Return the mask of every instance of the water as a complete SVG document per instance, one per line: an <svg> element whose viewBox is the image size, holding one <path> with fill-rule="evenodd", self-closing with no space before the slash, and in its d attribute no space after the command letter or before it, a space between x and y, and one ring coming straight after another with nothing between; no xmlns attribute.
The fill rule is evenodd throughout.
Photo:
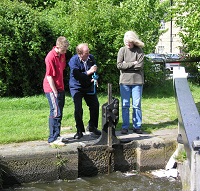
<svg viewBox="0 0 200 191"><path fill-rule="evenodd" d="M75 180L67 181L62 180L45 183L40 182L36 183L23 184L23 185L10 188L3 190L6 191L181 191L181 182L173 178L158 178L152 175L147 173L143 174L141 173L139 174L131 172L129 173L114 172L109 175L99 175L95 177L91 177L79 178Z"/></svg>

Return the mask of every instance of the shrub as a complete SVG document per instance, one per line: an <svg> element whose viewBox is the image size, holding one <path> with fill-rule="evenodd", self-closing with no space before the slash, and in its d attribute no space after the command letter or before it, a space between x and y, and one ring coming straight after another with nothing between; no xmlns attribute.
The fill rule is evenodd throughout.
<svg viewBox="0 0 200 191"><path fill-rule="evenodd" d="M123 35L128 30L135 30L138 34L140 38L145 44L144 53L152 52L156 45L159 37L160 21L167 9L166 5L158 0L147 1L139 0L126 0L122 1L116 0L85 0L72 0L68 1L60 0L51 0L43 2L41 0L33 1L28 0L14 1L4 0L0 2L0 38L1 42L0 59L0 75L1 85L0 89L6 90L0 92L4 95L13 96L24 96L36 94L42 92L42 81L45 70L44 59L47 53L55 43L55 39L59 36L66 36L70 43L69 50L67 54L68 60L72 54L75 54L75 48L79 43L86 42L89 44L91 52L95 57L99 70L99 79L100 85L99 90L104 92L107 87L107 83L113 83L113 91L118 91L118 84L119 72L116 67L117 53L120 47L123 46ZM65 81L67 83L68 72ZM148 81L152 79L149 76ZM145 74L151 74L150 72Z"/></svg>
<svg viewBox="0 0 200 191"><path fill-rule="evenodd" d="M1 44L0 55L0 82L1 80L0 89L5 91L0 91L0 95L17 96L22 96L33 95L41 92L42 82L42 78L44 74L45 65L44 64L44 58L46 53L50 48L53 44L52 40L54 40L52 32L46 23L42 19L39 12L32 9L24 3L20 3L16 1L12 2L7 0L0 1L0 40Z"/></svg>
<svg viewBox="0 0 200 191"><path fill-rule="evenodd" d="M95 57L99 69L98 72L100 77L99 82L100 86L97 90L105 92L108 83L113 83L113 91L118 91L119 71L116 67L117 53L120 47L123 46L123 35L128 30L135 30L145 44L144 52L147 53L152 52L158 42L160 25L160 21L166 11L167 7L160 3L161 2L156 0L150 1L145 1L139 0L135 1L129 0L120 1L106 0L88 0L84 1L80 0L72 0L68 1L57 1L57 2L54 8L44 10L43 14L50 23L52 30L58 35L62 35L67 37L70 43L70 50L72 54L75 54L75 47L82 42L87 42L90 47L90 51ZM148 78L149 81L152 78ZM146 74L151 74L150 72Z"/></svg>
<svg viewBox="0 0 200 191"><path fill-rule="evenodd" d="M165 68L165 63L159 62L158 63L150 61L149 59L145 57L144 62L144 67L145 81L145 85L146 87L151 86L159 86L164 83L166 77Z"/></svg>

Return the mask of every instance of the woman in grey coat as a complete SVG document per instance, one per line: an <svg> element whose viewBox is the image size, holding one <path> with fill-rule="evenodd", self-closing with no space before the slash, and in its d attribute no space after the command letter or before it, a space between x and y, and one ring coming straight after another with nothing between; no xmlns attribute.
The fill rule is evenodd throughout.
<svg viewBox="0 0 200 191"><path fill-rule="evenodd" d="M132 96L132 106L133 110L132 114L133 132L140 134L142 134L141 126L142 124L142 116L141 103L142 93L144 81L144 74L143 70L144 62L143 64L144 54L142 48L144 47L144 43L139 39L136 33L132 31L129 31L125 33L124 38L124 44L125 46L120 48L118 52L117 61L117 67L120 71L120 76L119 80L120 88L120 92L122 104L122 122L123 120L121 133L123 134L127 134L130 124L129 115L130 103L130 99Z"/></svg>

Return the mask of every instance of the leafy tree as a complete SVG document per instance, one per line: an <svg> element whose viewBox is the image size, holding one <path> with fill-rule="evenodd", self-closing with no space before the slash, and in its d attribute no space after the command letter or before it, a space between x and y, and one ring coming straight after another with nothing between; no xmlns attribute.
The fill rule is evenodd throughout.
<svg viewBox="0 0 200 191"><path fill-rule="evenodd" d="M31 0L17 0L20 2L24 2L28 4L32 7L36 9L44 9L48 7L54 7L55 4L57 0L44 0L46 1L42 0L33 0L35 1ZM16 0L11 0L14 1Z"/></svg>
<svg viewBox="0 0 200 191"><path fill-rule="evenodd" d="M10 2L12 1L4 0L0 2L0 47L1 45L0 54L0 95L18 96L22 96L33 95L37 93L41 92L42 86L42 80L44 73L45 66L44 63L44 57L51 44L52 46L52 39L53 41L52 33L50 29L40 16L40 13L32 9L24 3L20 3L16 1Z"/></svg>
<svg viewBox="0 0 200 191"><path fill-rule="evenodd" d="M200 30L199 32L200 25L200 21L199 19L200 15L200 11L199 0L186 0L188 1L182 0L176 0L174 3L173 10L174 16L175 16L177 20L176 21L177 25L181 27L181 30L179 34L182 40L184 51L194 57L199 57L200 55Z"/></svg>
<svg viewBox="0 0 200 191"><path fill-rule="evenodd" d="M119 90L118 85L119 72L116 67L116 59L118 50L123 44L123 36L126 31L133 30L137 32L140 38L145 44L144 52L149 53L154 50L159 38L160 32L160 21L165 15L168 6L165 2L160 4L160 0L150 0L146 1L140 0L100 0L49 0L44 2L40 0L33 1L29 0L2 0L0 3L0 40L1 45L0 56L0 91L6 93L6 95L31 95L42 91L42 81L44 73L44 58L46 54L55 43L55 39L59 36L66 36L70 43L70 47L67 54L68 60L72 54L75 54L75 47L82 42L88 42L91 52L95 56L99 69L99 91L105 91L108 82L113 83L113 91Z"/></svg>
<svg viewBox="0 0 200 191"><path fill-rule="evenodd" d="M56 3L54 8L44 10L44 12L46 19L51 22L51 26L53 30L57 35L61 34L67 37L70 42L70 50L74 55L75 49L78 43L85 42L89 43L91 52L95 57L99 67L100 77L99 81L101 85L99 89L101 91L107 87L107 82L111 82L117 90L118 88L118 76L119 72L116 68L116 61L117 53L120 47L123 46L123 35L128 30L135 30L145 44L144 52L148 53L154 50L159 38L160 20L163 19L168 4L162 3L158 0L151 0L147 1L139 0L126 0L122 1L104 0L72 0L68 1L59 1Z"/></svg>

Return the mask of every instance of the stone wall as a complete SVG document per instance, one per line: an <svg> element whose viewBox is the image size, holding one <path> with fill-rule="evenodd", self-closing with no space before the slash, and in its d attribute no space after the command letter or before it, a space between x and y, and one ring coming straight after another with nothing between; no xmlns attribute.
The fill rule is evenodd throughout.
<svg viewBox="0 0 200 191"><path fill-rule="evenodd" d="M32 155L10 155L5 158L1 158L1 167L3 171L2 176L4 186L5 185L10 185L22 183L26 183L40 181L51 181L61 179L67 179L72 180L78 178L78 157L77 152L66 152L56 148L54 152L40 154L32 153Z"/></svg>
<svg viewBox="0 0 200 191"><path fill-rule="evenodd" d="M166 135L152 136L143 135L143 137L133 137L133 141L113 145L111 149L105 145L91 145L91 140L89 145L81 143L72 143L60 148L51 148L45 143L28 143L15 146L0 147L0 164L3 171L2 177L4 185L10 185L18 183L25 183L39 181L51 181L61 179L75 179L79 177L90 176L94 176L100 174L106 174L110 172L117 171L124 172L134 170L143 171L159 169L164 169L169 159L176 149L177 143L175 139L168 135L166 140Z"/></svg>
<svg viewBox="0 0 200 191"><path fill-rule="evenodd" d="M108 173L109 166L108 165L110 159L111 171L119 171L124 172L132 170L145 171L149 170L162 169L164 168L172 154L176 150L177 142L175 141L158 142L150 141L145 142L143 141L134 141L125 144L115 145L113 147L113 152L108 152L109 150L107 146L98 146L80 147L78 148L79 152L79 166L78 173L80 177L87 176L94 176L98 174L103 174Z"/></svg>

